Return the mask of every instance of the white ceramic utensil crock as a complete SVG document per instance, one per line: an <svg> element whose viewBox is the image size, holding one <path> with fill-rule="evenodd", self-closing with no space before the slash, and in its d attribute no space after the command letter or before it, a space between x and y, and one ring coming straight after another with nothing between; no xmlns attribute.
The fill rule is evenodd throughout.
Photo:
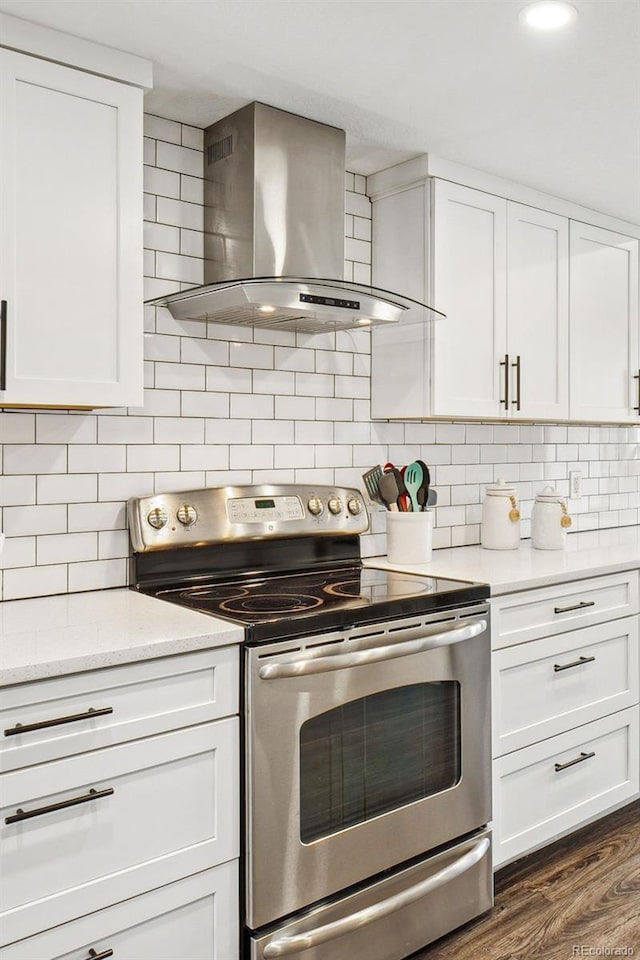
<svg viewBox="0 0 640 960"><path fill-rule="evenodd" d="M505 484L504 479L498 479L497 484L486 486L485 497L482 508L481 544L485 549L502 550L510 550L518 548L520 544L520 513L514 488Z"/></svg>
<svg viewBox="0 0 640 960"><path fill-rule="evenodd" d="M568 514L567 506L561 494L551 486L547 486L536 495L531 518L531 528L532 546L537 549L550 550L564 549L566 542L566 532L573 522Z"/></svg>

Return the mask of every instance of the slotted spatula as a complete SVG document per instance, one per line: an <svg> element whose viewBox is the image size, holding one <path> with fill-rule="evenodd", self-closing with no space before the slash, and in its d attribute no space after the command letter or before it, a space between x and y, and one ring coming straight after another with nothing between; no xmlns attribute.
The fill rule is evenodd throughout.
<svg viewBox="0 0 640 960"><path fill-rule="evenodd" d="M383 475L382 467L378 464L364 473L362 477L365 487L370 499L381 504L386 505L380 491L380 480Z"/></svg>
<svg viewBox="0 0 640 960"><path fill-rule="evenodd" d="M411 507L412 511L420 511L420 505L418 497L418 493L424 482L424 475L422 467L419 463L413 461L406 469L404 475L404 481L406 489L410 499Z"/></svg>

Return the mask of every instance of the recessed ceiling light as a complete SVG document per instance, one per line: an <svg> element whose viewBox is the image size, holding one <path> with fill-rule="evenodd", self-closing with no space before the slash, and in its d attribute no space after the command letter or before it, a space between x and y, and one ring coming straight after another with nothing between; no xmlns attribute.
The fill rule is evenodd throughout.
<svg viewBox="0 0 640 960"><path fill-rule="evenodd" d="M540 0L525 7L520 14L520 18L526 25L539 30L554 30L562 28L575 20L578 12L574 6L564 0Z"/></svg>

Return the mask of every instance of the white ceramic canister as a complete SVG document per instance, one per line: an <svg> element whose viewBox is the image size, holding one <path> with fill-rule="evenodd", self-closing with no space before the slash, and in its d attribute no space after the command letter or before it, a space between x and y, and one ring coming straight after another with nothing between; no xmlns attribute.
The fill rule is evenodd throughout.
<svg viewBox="0 0 640 960"><path fill-rule="evenodd" d="M561 494L551 486L547 486L536 495L531 518L531 528L532 546L537 549L549 550L564 549L566 542L566 532L573 522L568 514L567 506Z"/></svg>
<svg viewBox="0 0 640 960"><path fill-rule="evenodd" d="M510 550L518 548L520 544L520 513L514 488L505 484L504 479L498 479L497 483L486 487L482 510L481 543L484 548L496 550Z"/></svg>

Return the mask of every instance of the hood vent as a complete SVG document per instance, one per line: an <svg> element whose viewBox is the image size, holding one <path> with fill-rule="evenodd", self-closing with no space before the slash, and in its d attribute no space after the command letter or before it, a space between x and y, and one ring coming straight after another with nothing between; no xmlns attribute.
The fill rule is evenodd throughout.
<svg viewBox="0 0 640 960"><path fill-rule="evenodd" d="M345 132L259 103L252 103L206 129L204 148L205 208L205 285L151 300L150 304L166 306L175 319L197 319L314 333L379 324L394 324L410 310L412 319L432 319L443 314L404 296L365 285L340 280L344 268Z"/></svg>

